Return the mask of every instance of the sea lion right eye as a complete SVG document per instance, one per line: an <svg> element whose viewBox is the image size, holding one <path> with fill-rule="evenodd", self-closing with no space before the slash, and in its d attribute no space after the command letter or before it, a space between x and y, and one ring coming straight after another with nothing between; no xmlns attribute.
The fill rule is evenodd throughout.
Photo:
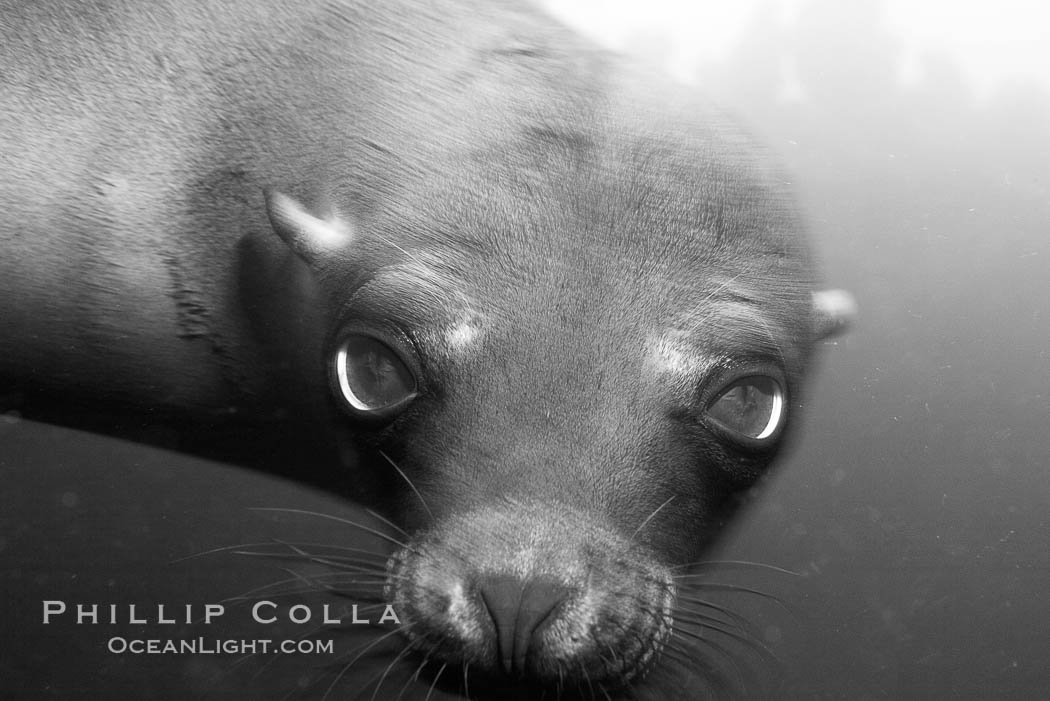
<svg viewBox="0 0 1050 701"><path fill-rule="evenodd" d="M720 391L706 410L707 417L732 438L750 444L765 444L777 436L786 416L785 394L779 381L767 375L751 375L735 379Z"/></svg>
<svg viewBox="0 0 1050 701"><path fill-rule="evenodd" d="M396 351L385 343L371 336L362 334L351 334L343 340L334 357L334 375L341 398L356 413L378 416L386 416L405 405L417 396L418 388L415 376Z"/></svg>

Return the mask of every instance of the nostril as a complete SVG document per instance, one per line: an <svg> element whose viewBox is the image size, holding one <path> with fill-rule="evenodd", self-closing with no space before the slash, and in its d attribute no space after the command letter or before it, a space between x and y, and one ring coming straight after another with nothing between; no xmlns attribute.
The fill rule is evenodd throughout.
<svg viewBox="0 0 1050 701"><path fill-rule="evenodd" d="M570 591L563 585L554 581L533 579L524 580L512 575L494 575L481 578L478 584L478 592L494 624L496 649L499 665L508 676L525 674L529 653L545 623L567 598Z"/></svg>
<svg viewBox="0 0 1050 701"><path fill-rule="evenodd" d="M494 624L497 657L502 668L509 676L514 670L515 637L515 626L524 588L523 582L515 577L503 575L483 578L478 584L478 592Z"/></svg>

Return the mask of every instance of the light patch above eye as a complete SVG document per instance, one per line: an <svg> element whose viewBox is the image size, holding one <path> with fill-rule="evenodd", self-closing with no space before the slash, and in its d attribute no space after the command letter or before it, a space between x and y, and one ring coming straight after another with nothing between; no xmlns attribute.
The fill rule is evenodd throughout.
<svg viewBox="0 0 1050 701"><path fill-rule="evenodd" d="M773 378L765 375L752 375L736 379L723 389L707 409L707 416L731 434L755 441L764 441L774 436L781 425L785 416L785 401L784 392L779 382Z"/></svg>
<svg viewBox="0 0 1050 701"><path fill-rule="evenodd" d="M689 379L701 373L703 369L702 365L695 356L680 343L675 340L676 334L669 332L654 338L650 337L648 345L647 362L650 368L661 374L668 374L683 379Z"/></svg>
<svg viewBox="0 0 1050 701"><path fill-rule="evenodd" d="M468 352L476 342L480 334L478 327L468 322L462 322L448 329L445 336L447 344L452 351L458 354Z"/></svg>
<svg viewBox="0 0 1050 701"><path fill-rule="evenodd" d="M381 341L366 335L356 334L347 337L339 348L335 356L335 373L342 399L354 410L364 413L382 413L405 404L416 396L417 383L414 375L394 350Z"/></svg>

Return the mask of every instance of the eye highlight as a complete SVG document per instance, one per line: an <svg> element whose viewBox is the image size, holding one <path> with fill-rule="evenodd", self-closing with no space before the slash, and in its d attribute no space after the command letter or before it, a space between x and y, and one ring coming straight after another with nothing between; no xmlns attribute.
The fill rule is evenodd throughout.
<svg viewBox="0 0 1050 701"><path fill-rule="evenodd" d="M753 441L764 441L774 436L782 423L785 415L785 403L784 392L779 382L771 377L763 375L752 375L736 379L721 391L707 409L707 416L734 437L749 439Z"/></svg>
<svg viewBox="0 0 1050 701"><path fill-rule="evenodd" d="M396 352L386 344L368 335L355 334L347 337L338 348L334 358L335 374L342 399L355 411L370 414L385 414L405 404L417 395L417 383L414 374Z"/></svg>

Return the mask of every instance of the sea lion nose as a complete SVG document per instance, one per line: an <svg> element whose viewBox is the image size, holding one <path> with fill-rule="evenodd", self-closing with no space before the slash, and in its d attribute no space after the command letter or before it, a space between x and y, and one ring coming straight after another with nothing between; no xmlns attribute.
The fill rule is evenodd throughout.
<svg viewBox="0 0 1050 701"><path fill-rule="evenodd" d="M478 592L494 624L498 660L504 672L511 677L525 674L530 650L538 644L538 636L555 615L558 608L568 597L569 591L564 585L552 581L532 578L525 580L513 575L491 575L481 579L478 584Z"/></svg>

